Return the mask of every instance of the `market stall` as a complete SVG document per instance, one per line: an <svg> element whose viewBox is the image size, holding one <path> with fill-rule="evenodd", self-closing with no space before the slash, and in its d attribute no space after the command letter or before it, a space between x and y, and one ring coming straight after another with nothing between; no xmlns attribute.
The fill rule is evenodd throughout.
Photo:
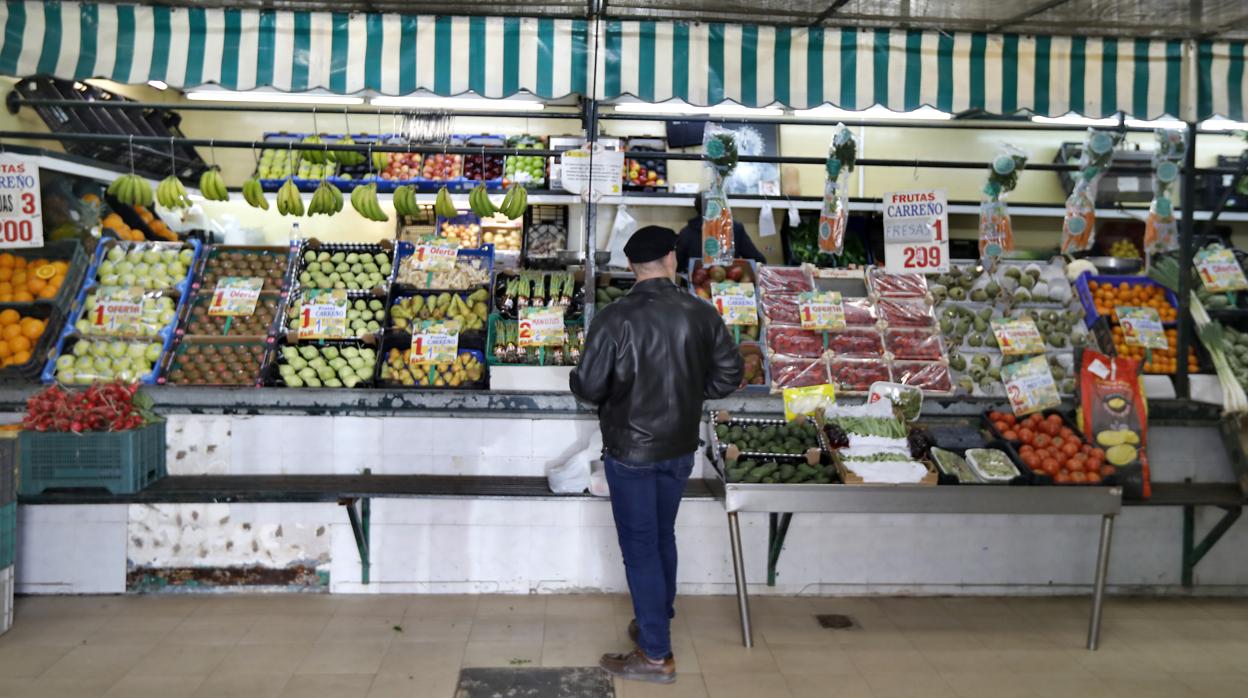
<svg viewBox="0 0 1248 698"><path fill-rule="evenodd" d="M1247 220L1231 203L1248 161L1197 163L1197 140L1233 147L1198 121L1243 115L1240 43L566 18L446 17L9 2L0 72L22 78L7 97L11 109L46 128L0 128L8 157L76 177L66 189L42 188L45 217L67 208L84 215L43 230L79 240L0 258L15 315L5 325L5 411L20 412L42 385L86 386L139 382L161 415L219 415L226 435L253 419L285 429L283 441L319 443L313 419L427 419L451 435L466 419L511 425L537 454L537 423L567 419L546 437L572 446L592 415L565 392L595 314L629 291L630 274L608 268L622 208L682 223L704 178L712 183L700 211L706 255L681 272L682 288L716 306L732 330L748 370L739 394L717 405L707 423L709 469L690 497L723 499L745 644L751 643L740 513L768 513L767 582L773 583L793 514L1102 516L1088 645L1095 649L1113 524L1124 503L1148 499L1147 429L1155 422L1209 429L1226 423L1188 399L1202 395L1234 415L1244 410L1248 337L1239 228L1213 242L1213 223ZM345 504L362 586L383 557L370 538L371 499L547 497L537 457L508 471L511 444L466 453L433 437L400 444L415 466L342 436L361 453L331 453L316 481L301 449L276 472L218 473L170 435L171 470L146 468L142 479L75 480L110 492L72 493L23 472L22 501L29 506L227 501ZM103 75L122 85L158 80L177 88L316 90L343 97L367 90L376 108L145 101L78 81ZM1119 118L1116 123L870 119L861 114L756 114L630 113L624 105L677 99L686 105L915 110ZM377 101L419 91L425 96L540 97L529 108L450 113ZM790 212L766 263L735 258L732 222L773 217L773 206ZM876 145L875 134L925 129L931 151L897 152ZM1183 578L1234 521L1229 512L1198 552L1188 525ZM233 217L261 233L243 243L212 232ZM1248 481L1236 428L1225 427L1226 444L1240 481ZM905 416L837 414L865 404L891 404ZM1240 508L1223 491L1177 504ZM68 61L69 36L90 35L94 52ZM751 131L771 128L778 144L749 151ZM879 435L843 423L868 416L890 423ZM197 46L197 51L140 55L132 46ZM263 127L241 127L233 114L263 115ZM957 140L990 132L991 149ZM1100 198L1144 185L1147 197ZM1169 115L1184 124L1127 124ZM48 431L82 431L71 416ZM1187 104L1186 68L1198 76Z"/></svg>

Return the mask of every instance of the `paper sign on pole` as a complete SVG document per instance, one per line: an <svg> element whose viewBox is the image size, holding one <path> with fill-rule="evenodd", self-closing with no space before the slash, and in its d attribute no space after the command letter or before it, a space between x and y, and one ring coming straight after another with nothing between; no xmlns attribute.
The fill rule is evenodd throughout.
<svg viewBox="0 0 1248 698"><path fill-rule="evenodd" d="M883 213L886 271L893 274L912 273L943 273L949 270L949 242L947 192L943 189L885 193L883 200Z"/></svg>
<svg viewBox="0 0 1248 698"><path fill-rule="evenodd" d="M529 307L520 309L518 332L518 339L520 347L562 346L565 342L565 332L564 305L546 308Z"/></svg>
<svg viewBox="0 0 1248 698"><path fill-rule="evenodd" d="M1214 293L1248 290L1248 281L1233 251L1223 248L1207 252L1198 253L1195 262L1204 286L1207 291Z"/></svg>
<svg viewBox="0 0 1248 698"><path fill-rule="evenodd" d="M453 320L425 320L420 322L412 336L408 359L409 365L426 365L449 364L455 361L458 353L459 323Z"/></svg>
<svg viewBox="0 0 1248 698"><path fill-rule="evenodd" d="M729 282L717 282L712 284L712 303L727 325L758 325L757 308L753 283Z"/></svg>
<svg viewBox="0 0 1248 698"><path fill-rule="evenodd" d="M622 191L622 176L624 164L624 153L620 151L594 150L592 158L592 171L590 151L587 147L565 151L560 155L561 185L566 191L578 195L587 200L596 200L607 195L619 195Z"/></svg>
<svg viewBox="0 0 1248 698"><path fill-rule="evenodd" d="M141 320L144 300L143 289L135 287L106 287L100 291L95 311L95 316L92 320L95 333L111 335L124 335L136 333Z"/></svg>
<svg viewBox="0 0 1248 698"><path fill-rule="evenodd" d="M1036 356L1029 359L1008 364L1002 368L1002 379L1006 386L1006 391L1014 414L1020 416L1061 405L1061 400L1049 364L1044 356Z"/></svg>
<svg viewBox="0 0 1248 698"><path fill-rule="evenodd" d="M419 270L432 271L453 271L457 261L457 248L446 245L422 243L416 245L413 252L414 267Z"/></svg>
<svg viewBox="0 0 1248 698"><path fill-rule="evenodd" d="M349 336L346 319L348 302L345 290L338 289L327 291L310 290L306 299L301 308L298 335L299 339L326 339L345 338Z"/></svg>
<svg viewBox="0 0 1248 698"><path fill-rule="evenodd" d="M1045 346L1043 338L1033 320L1027 316L1019 319L992 319L991 326L1002 354L1015 355L1037 354L1045 352Z"/></svg>
<svg viewBox="0 0 1248 698"><path fill-rule="evenodd" d="M0 248L19 248L42 247L44 243L39 171L34 159L8 154L0 154Z"/></svg>
<svg viewBox="0 0 1248 698"><path fill-rule="evenodd" d="M1164 327L1155 308L1148 307L1134 307L1120 306L1115 308L1116 313L1123 331L1125 344L1129 346L1135 346L1151 349L1169 349L1169 343L1164 331Z"/></svg>
<svg viewBox="0 0 1248 698"><path fill-rule="evenodd" d="M264 282L262 278L252 277L221 277L215 288L211 304L208 312L210 316L253 316Z"/></svg>
<svg viewBox="0 0 1248 698"><path fill-rule="evenodd" d="M801 292L798 297L799 313L800 322L803 329L818 331L836 330L845 328L846 324L841 292L829 291Z"/></svg>

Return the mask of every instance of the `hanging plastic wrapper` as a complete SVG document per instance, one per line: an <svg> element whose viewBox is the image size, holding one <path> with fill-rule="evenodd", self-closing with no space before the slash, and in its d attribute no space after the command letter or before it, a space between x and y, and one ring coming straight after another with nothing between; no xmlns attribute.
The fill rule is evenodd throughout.
<svg viewBox="0 0 1248 698"><path fill-rule="evenodd" d="M1092 248L1095 237L1095 202L1099 182L1112 163L1116 147L1122 140L1122 133L1089 129L1081 149L1081 154L1078 164L1079 170L1074 177L1074 186L1066 202L1061 249L1063 253L1086 251Z"/></svg>
<svg viewBox="0 0 1248 698"><path fill-rule="evenodd" d="M1178 248L1177 224L1174 214L1174 195L1179 177L1179 164L1185 155L1186 145L1184 132L1180 130L1159 129L1155 131L1156 145L1153 161L1154 170L1153 181L1154 198L1151 203L1145 229L1144 246L1149 254L1174 250Z"/></svg>
<svg viewBox="0 0 1248 698"><path fill-rule="evenodd" d="M711 184L704 198L702 217L702 259L705 266L730 264L734 257L733 219L724 190L724 182L738 164L738 152L735 132L708 123L703 138L705 156L712 168Z"/></svg>
<svg viewBox="0 0 1248 698"><path fill-rule="evenodd" d="M856 161L856 143L850 130L843 124L838 124L835 130L825 165L827 176L818 229L818 245L820 251L832 254L842 254L844 243L844 239L848 218L848 174L853 171Z"/></svg>
<svg viewBox="0 0 1248 698"><path fill-rule="evenodd" d="M773 208L770 203L765 203L760 207L759 220L759 238L773 237L776 233L776 228Z"/></svg>
<svg viewBox="0 0 1248 698"><path fill-rule="evenodd" d="M990 170L988 180L983 189L984 199L981 203L979 226L979 246L980 258L989 270L994 269L997 260L1005 253L1014 250L1012 226L1005 200L1006 194L1016 188L1019 176L1027 163L1027 155L1020 149L1007 143L993 161Z"/></svg>

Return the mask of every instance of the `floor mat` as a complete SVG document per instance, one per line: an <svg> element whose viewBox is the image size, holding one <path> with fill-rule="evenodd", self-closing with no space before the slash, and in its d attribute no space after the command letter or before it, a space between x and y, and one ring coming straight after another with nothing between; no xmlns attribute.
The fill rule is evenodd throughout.
<svg viewBox="0 0 1248 698"><path fill-rule="evenodd" d="M564 668L468 668L461 670L455 698L497 698L502 695L508 698L615 698L613 682L606 672L597 667L568 667Z"/></svg>

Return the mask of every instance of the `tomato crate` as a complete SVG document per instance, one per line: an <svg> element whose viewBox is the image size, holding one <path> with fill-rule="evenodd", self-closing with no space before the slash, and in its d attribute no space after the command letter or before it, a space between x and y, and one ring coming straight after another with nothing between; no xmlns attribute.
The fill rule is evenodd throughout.
<svg viewBox="0 0 1248 698"><path fill-rule="evenodd" d="M105 489L114 494L134 494L166 475L166 422L159 421L140 429L117 432L70 433L23 431L18 438L19 467L21 475L19 493L24 496L35 496L52 489Z"/></svg>
<svg viewBox="0 0 1248 698"><path fill-rule="evenodd" d="M14 565L16 548L16 516L17 506L16 502L11 502L0 507L0 569Z"/></svg>

